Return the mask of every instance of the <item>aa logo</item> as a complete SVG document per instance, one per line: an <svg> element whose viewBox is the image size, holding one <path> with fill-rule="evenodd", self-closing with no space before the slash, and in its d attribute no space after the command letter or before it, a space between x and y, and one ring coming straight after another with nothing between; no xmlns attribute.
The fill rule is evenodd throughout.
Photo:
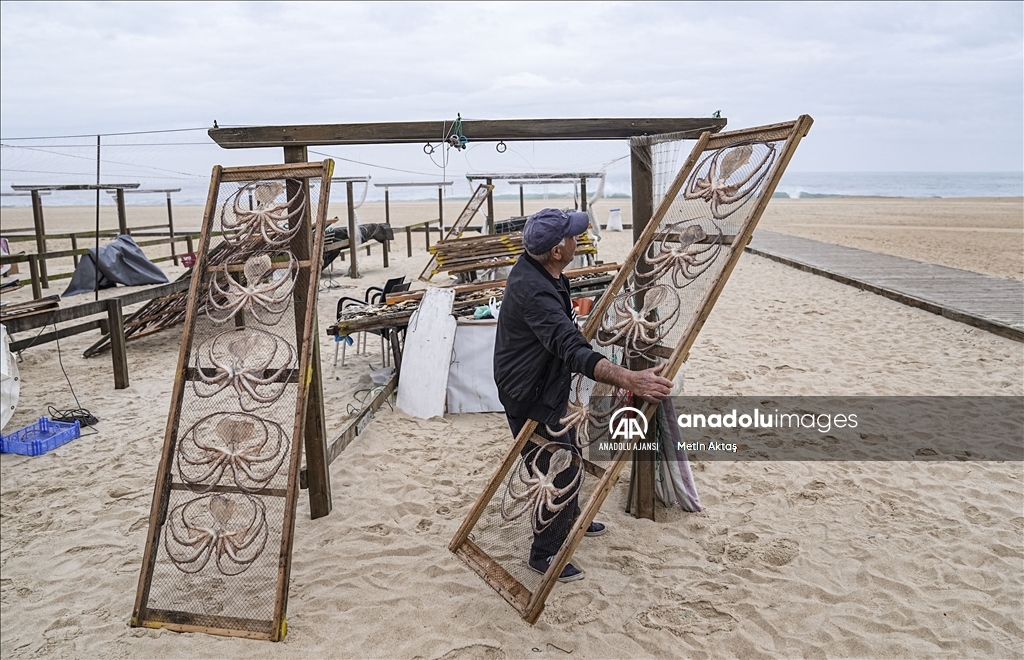
<svg viewBox="0 0 1024 660"><path fill-rule="evenodd" d="M613 412L609 424L609 430L612 440L628 440L645 439L648 429L648 421L641 411L632 407L624 407ZM626 416L626 412L631 412L634 416Z"/></svg>

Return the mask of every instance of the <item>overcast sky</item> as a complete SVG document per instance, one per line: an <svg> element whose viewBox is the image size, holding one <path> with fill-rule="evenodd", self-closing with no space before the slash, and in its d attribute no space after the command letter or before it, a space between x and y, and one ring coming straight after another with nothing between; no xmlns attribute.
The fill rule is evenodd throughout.
<svg viewBox="0 0 1024 660"><path fill-rule="evenodd" d="M719 109L731 128L788 120L806 112L815 118L814 126L791 167L800 171L1018 171L1024 168L1024 14L1022 2L910 4L630 3L283 4L37 3L3 2L0 25L0 132L4 138L210 126L327 123L476 118L615 117L704 117Z"/></svg>

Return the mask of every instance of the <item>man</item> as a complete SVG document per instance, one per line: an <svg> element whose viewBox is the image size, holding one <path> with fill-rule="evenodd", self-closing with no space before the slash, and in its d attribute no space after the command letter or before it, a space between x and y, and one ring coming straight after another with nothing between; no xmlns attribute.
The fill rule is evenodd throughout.
<svg viewBox="0 0 1024 660"><path fill-rule="evenodd" d="M508 277L498 320L494 356L494 378L512 433L516 437L529 418L539 422L538 433L546 437L545 425L559 429L559 419L565 415L572 373L581 373L594 380L629 390L636 396L653 403L660 402L669 395L673 382L658 375L663 366L636 372L617 366L592 349L575 322L568 281L562 272L574 258L578 236L589 227L588 214L580 212L545 209L529 217L523 233L523 241L526 252L514 265ZM565 540L579 512L578 502L570 501L540 533L535 533L528 564L534 570L543 574ZM581 579L585 573L569 562L558 578L563 582ZM554 485L562 489L575 480L578 464L558 475ZM586 536L597 536L607 531L603 524L595 522L587 529ZM546 472L549 455L544 451L538 460L538 468ZM563 444L572 443L571 433L549 440ZM532 457L537 448L528 443L523 453Z"/></svg>

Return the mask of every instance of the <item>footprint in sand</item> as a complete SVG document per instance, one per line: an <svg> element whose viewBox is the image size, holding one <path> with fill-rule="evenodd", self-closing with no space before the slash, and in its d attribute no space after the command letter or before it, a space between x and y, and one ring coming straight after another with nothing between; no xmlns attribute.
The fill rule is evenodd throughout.
<svg viewBox="0 0 1024 660"><path fill-rule="evenodd" d="M586 624L598 619L599 611L605 607L595 604L592 594L579 593L566 596L548 604L545 611L545 616L555 623L562 624L568 624L570 628L574 626Z"/></svg>
<svg viewBox="0 0 1024 660"><path fill-rule="evenodd" d="M708 601L659 604L638 614L637 619L642 627L657 630L665 630L677 636L691 635L704 635L712 633L732 630L737 625L737 619L728 613L720 611Z"/></svg>
<svg viewBox="0 0 1024 660"><path fill-rule="evenodd" d="M761 540L758 535L751 532L732 535L727 542L721 541L706 544L707 560L716 563L730 563L745 564L758 563L778 567L783 566L793 561L799 553L799 545L796 541L786 538L766 540Z"/></svg>
<svg viewBox="0 0 1024 660"><path fill-rule="evenodd" d="M990 515L983 512L973 505L960 506L961 507L967 520L971 523L977 525L988 525L992 523L993 519Z"/></svg>
<svg viewBox="0 0 1024 660"><path fill-rule="evenodd" d="M796 541L784 538L772 541L760 548L758 554L763 562L770 565L779 567L787 564L794 560L799 553L799 545Z"/></svg>
<svg viewBox="0 0 1024 660"><path fill-rule="evenodd" d="M808 484L795 495L796 500L805 504L810 503L816 503L837 495L837 491L824 482L818 480L814 480ZM790 496L791 502L794 498L794 496Z"/></svg>
<svg viewBox="0 0 1024 660"><path fill-rule="evenodd" d="M504 660L507 656L505 652L501 649L493 646L478 644L453 649L435 659L438 660Z"/></svg>

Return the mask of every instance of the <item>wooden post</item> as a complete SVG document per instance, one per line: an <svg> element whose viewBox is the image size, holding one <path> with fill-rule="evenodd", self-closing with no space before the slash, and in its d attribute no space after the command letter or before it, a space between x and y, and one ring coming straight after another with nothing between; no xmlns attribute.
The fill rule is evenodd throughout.
<svg viewBox="0 0 1024 660"><path fill-rule="evenodd" d="M28 255L32 291L33 293L33 299L37 300L43 297L42 292L40 278L40 260L37 255L32 255Z"/></svg>
<svg viewBox="0 0 1024 660"><path fill-rule="evenodd" d="M170 237L170 249L174 265L177 266L179 262L176 252L175 233L174 228L172 206L171 194L169 191L166 195L166 200L168 216L168 225Z"/></svg>
<svg viewBox="0 0 1024 660"><path fill-rule="evenodd" d="M493 195L493 190L492 179L487 178L485 182L489 188L487 194L487 205L486 228L486 233L490 234L494 234L494 218Z"/></svg>
<svg viewBox="0 0 1024 660"><path fill-rule="evenodd" d="M423 226L425 234L425 247L427 252L429 253L430 241L430 225L429 221L423 223Z"/></svg>
<svg viewBox="0 0 1024 660"><path fill-rule="evenodd" d="M127 361L122 308L120 299L112 298L105 301L107 313L115 389L126 389L129 385L129 375Z"/></svg>
<svg viewBox="0 0 1024 660"><path fill-rule="evenodd" d="M633 239L634 245L643 234L653 214L653 174L651 166L651 147L644 145L630 148ZM632 512L635 517L654 520L655 493L654 489L655 451L634 451L636 473L632 476L636 484L636 505ZM646 362L640 363L641 359L628 365L633 369L641 369L647 366Z"/></svg>
<svg viewBox="0 0 1024 660"><path fill-rule="evenodd" d="M194 249L192 236L190 234L186 236L186 244L188 252L194 254Z"/></svg>
<svg viewBox="0 0 1024 660"><path fill-rule="evenodd" d="M72 246L72 250L77 250L78 246L77 235L72 233L70 238ZM77 268L79 261L79 257L76 253L73 257L73 261L76 268Z"/></svg>
<svg viewBox="0 0 1024 660"><path fill-rule="evenodd" d="M37 250L37 255L43 255L47 252L43 212L40 193L38 190L32 190L31 195ZM47 267L45 257L41 257L38 266L39 270L38 277L34 280L44 288L48 288Z"/></svg>
<svg viewBox="0 0 1024 660"><path fill-rule="evenodd" d="M524 196L524 186L520 182L519 187L520 214L520 215L525 217Z"/></svg>
<svg viewBox="0 0 1024 660"><path fill-rule="evenodd" d="M412 247L411 226L406 226L407 244L407 251L408 257L412 257Z"/></svg>
<svg viewBox="0 0 1024 660"><path fill-rule="evenodd" d="M385 196L385 222L387 229L391 229L389 206L389 189L385 188L384 192ZM389 268L389 259L390 241L386 239L383 244L383 268Z"/></svg>
<svg viewBox="0 0 1024 660"><path fill-rule="evenodd" d="M346 183L347 207L348 220L349 250L351 261L349 268L349 273L351 278L355 279L359 277L357 265L357 250L356 246L357 242L355 214L354 205L353 182L348 180Z"/></svg>
<svg viewBox="0 0 1024 660"><path fill-rule="evenodd" d="M587 211L587 194L586 177L581 178L580 186L581 196L581 205L580 209L583 213Z"/></svg>
<svg viewBox="0 0 1024 660"><path fill-rule="evenodd" d="M314 314L313 330L310 336L312 346L305 418L303 428L303 437L306 457L311 519L315 519L328 515L332 508L332 501L327 456L327 436L324 407L319 336ZM293 254L297 260L322 260L322 255L311 255L312 233L300 231L292 240L290 246ZM313 300L309 301L296 297L295 302L296 337L301 338L304 332L304 321L307 304L316 305L315 292ZM307 162L307 148L303 146L284 148L284 159L286 163L298 163ZM309 287L309 278L317 278L319 271L318 267L311 267L307 275L301 270L295 285L295 291L306 291ZM312 221L312 203L307 183L306 188L303 198L309 200L301 220L307 228ZM354 245L351 232L352 220L352 187L348 183L348 197L350 212L350 245ZM288 199L294 198L298 188L294 182L289 181ZM321 185L330 186L330 181L325 179ZM316 231L324 231L324 227L317 227ZM355 261L353 248L353 266Z"/></svg>
<svg viewBox="0 0 1024 660"><path fill-rule="evenodd" d="M443 238L444 234L444 221L443 198L443 186L438 185L438 190L439 219L439 236Z"/></svg>
<svg viewBox="0 0 1024 660"><path fill-rule="evenodd" d="M124 191L122 188L116 188L116 200L119 228L119 235L129 234L126 215Z"/></svg>

